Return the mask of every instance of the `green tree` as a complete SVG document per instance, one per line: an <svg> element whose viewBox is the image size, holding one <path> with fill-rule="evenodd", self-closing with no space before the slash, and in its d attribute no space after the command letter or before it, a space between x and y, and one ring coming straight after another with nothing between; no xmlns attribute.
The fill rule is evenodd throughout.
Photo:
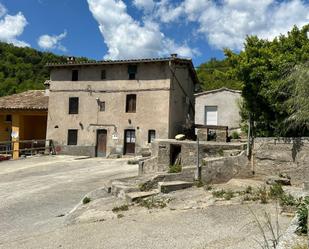
<svg viewBox="0 0 309 249"><path fill-rule="evenodd" d="M290 86L291 82L286 80L292 69L298 64L307 62L309 59L309 37L308 39L309 24L300 29L295 27L286 35L282 35L271 41L260 39L255 36L249 36L246 40L243 51L237 54L229 50L225 50L226 55L238 80L243 81L243 91L244 105L247 111L256 124L255 130L257 136L288 136L301 135L292 130L286 128L286 121L290 114L289 110L286 107L286 102L292 94L294 87ZM296 80L292 84L296 85Z"/></svg>
<svg viewBox="0 0 309 249"><path fill-rule="evenodd" d="M200 65L197 70L197 74L203 90L207 91L208 90L218 89L219 88L226 87L231 89L240 90L242 89L242 83L237 79L233 73L231 66L227 59L219 60L215 59L217 58L212 58L207 62Z"/></svg>

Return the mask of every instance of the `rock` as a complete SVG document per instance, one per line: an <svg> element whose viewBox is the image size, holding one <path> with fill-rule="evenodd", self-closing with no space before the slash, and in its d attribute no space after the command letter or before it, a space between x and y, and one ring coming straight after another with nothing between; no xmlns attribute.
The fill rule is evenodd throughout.
<svg viewBox="0 0 309 249"><path fill-rule="evenodd" d="M175 136L175 139L178 140L184 140L185 139L185 135L183 134L179 134Z"/></svg>
<svg viewBox="0 0 309 249"><path fill-rule="evenodd" d="M266 182L269 185L279 184L284 185L291 185L291 183L290 179L281 177L273 176L274 177L269 177Z"/></svg>
<svg viewBox="0 0 309 249"><path fill-rule="evenodd" d="M193 183L192 182L176 181L170 181L168 182L160 182L158 183L159 191L162 193L168 193L170 192L179 190L192 187L193 185Z"/></svg>

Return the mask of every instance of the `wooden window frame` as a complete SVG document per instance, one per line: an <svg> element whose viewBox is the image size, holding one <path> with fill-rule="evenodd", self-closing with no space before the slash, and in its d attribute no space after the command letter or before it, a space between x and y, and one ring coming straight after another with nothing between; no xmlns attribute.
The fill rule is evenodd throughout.
<svg viewBox="0 0 309 249"><path fill-rule="evenodd" d="M126 96L126 113L136 113L136 103L137 95L135 94L129 94L127 95Z"/></svg>
<svg viewBox="0 0 309 249"><path fill-rule="evenodd" d="M78 114L79 112L79 97L69 97L69 114ZM77 100L77 103L74 103L75 100ZM73 106L76 105L76 107Z"/></svg>
<svg viewBox="0 0 309 249"><path fill-rule="evenodd" d="M78 130L76 129L70 129L68 130L67 139L67 145L70 146L74 146L78 144ZM72 140L72 135L74 136Z"/></svg>

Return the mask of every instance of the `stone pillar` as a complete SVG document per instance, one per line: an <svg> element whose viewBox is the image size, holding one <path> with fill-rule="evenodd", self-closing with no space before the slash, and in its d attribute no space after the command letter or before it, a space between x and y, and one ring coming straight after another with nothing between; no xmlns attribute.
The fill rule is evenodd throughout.
<svg viewBox="0 0 309 249"><path fill-rule="evenodd" d="M13 159L18 159L19 157L19 142L15 142L18 141L19 141L20 133L20 115L16 114L13 114L12 117L12 135L15 135L12 138L13 145L12 150L13 148Z"/></svg>

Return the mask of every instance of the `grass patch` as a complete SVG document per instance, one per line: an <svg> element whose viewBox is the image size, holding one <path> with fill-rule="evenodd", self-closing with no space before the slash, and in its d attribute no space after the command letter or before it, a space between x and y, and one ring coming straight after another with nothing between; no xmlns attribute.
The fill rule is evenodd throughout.
<svg viewBox="0 0 309 249"><path fill-rule="evenodd" d="M302 234L307 234L308 232L308 211L309 201L309 197L307 196L302 200L298 206L297 212L298 218L298 224L297 233Z"/></svg>
<svg viewBox="0 0 309 249"><path fill-rule="evenodd" d="M221 190L213 191L212 193L213 197L218 198L224 198L225 200L229 200L233 198L234 196L235 198L235 194L234 192L230 190L226 191L222 189Z"/></svg>
<svg viewBox="0 0 309 249"><path fill-rule="evenodd" d="M124 217L124 215L122 214L117 214L117 218L119 219Z"/></svg>
<svg viewBox="0 0 309 249"><path fill-rule="evenodd" d="M84 205L89 203L91 200L92 199L88 197L84 197L82 201L82 202Z"/></svg>
<svg viewBox="0 0 309 249"><path fill-rule="evenodd" d="M201 180L196 180L198 181L194 181L194 186L198 187L199 188L203 187L205 185L203 181Z"/></svg>
<svg viewBox="0 0 309 249"><path fill-rule="evenodd" d="M128 205L124 204L125 205L118 206L113 208L112 211L116 213L116 212L127 211L128 211L129 208Z"/></svg>
<svg viewBox="0 0 309 249"><path fill-rule="evenodd" d="M182 170L182 166L180 165L171 165L170 164L168 173L180 173Z"/></svg>

